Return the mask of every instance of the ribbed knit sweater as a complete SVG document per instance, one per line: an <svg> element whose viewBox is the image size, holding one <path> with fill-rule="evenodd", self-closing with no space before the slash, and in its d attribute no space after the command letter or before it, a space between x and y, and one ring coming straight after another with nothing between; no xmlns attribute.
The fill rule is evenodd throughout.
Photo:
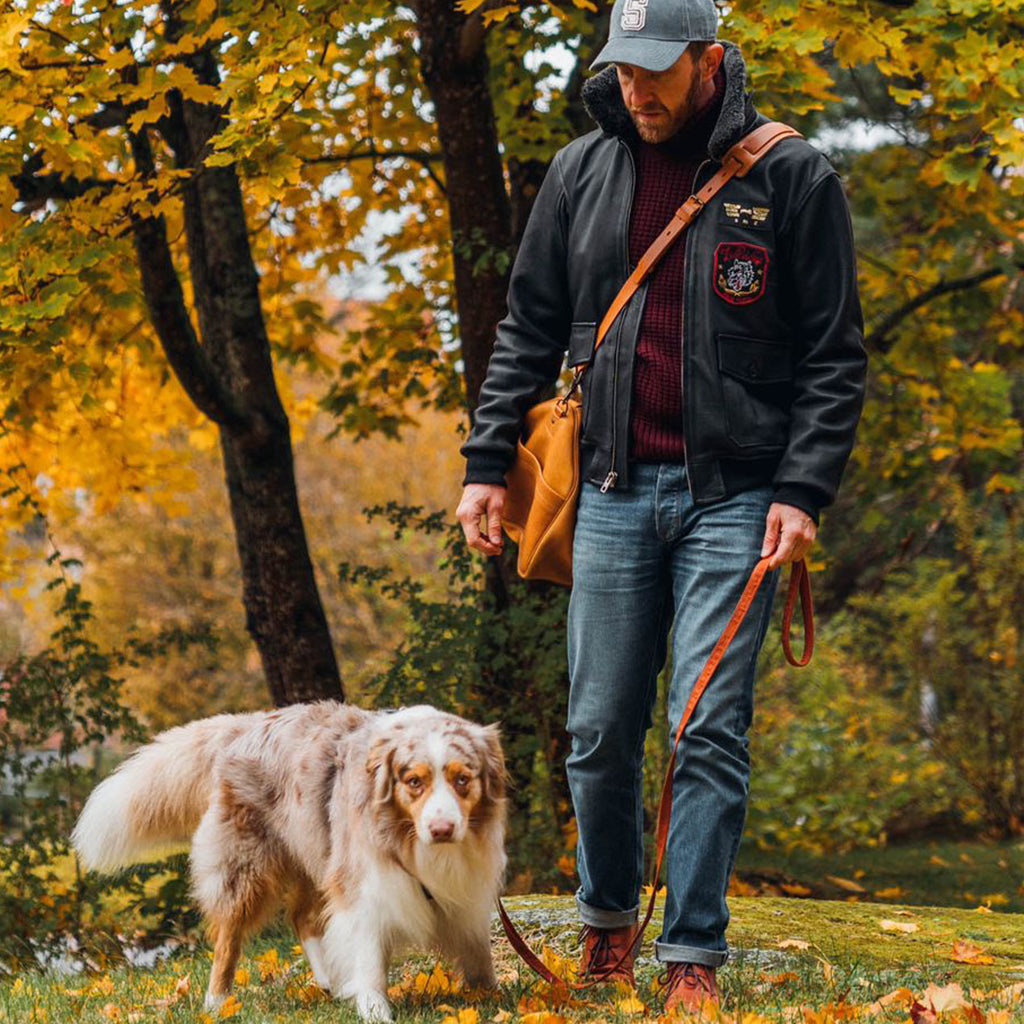
<svg viewBox="0 0 1024 1024"><path fill-rule="evenodd" d="M630 458L639 461L680 461L684 459L682 424L682 321L685 234L676 239L650 276L635 357L630 422ZM659 233L664 230L674 213L691 193L694 176L700 163L707 158L707 145L719 112L726 83L721 66L715 76L715 92L691 123L662 143L632 142L637 174L630 217L629 250L631 264L635 266Z"/></svg>

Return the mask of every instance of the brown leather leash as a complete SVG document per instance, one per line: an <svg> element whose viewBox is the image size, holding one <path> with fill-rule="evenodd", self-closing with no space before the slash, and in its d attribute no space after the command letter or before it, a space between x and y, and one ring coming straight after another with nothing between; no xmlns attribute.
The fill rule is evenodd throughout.
<svg viewBox="0 0 1024 1024"><path fill-rule="evenodd" d="M653 913L663 857L666 846L671 814L673 777L678 745L695 707L751 605L766 572L771 556L767 555L758 560L732 615L693 688L677 728L674 745L668 763L659 806L657 832L657 852L650 901L642 924L633 941L614 966L606 970L606 975L614 972L641 942L644 931ZM813 608L807 567L804 559L798 559L792 566L782 625L782 644L788 663L798 667L808 665L813 649ZM528 965L550 984L579 990L604 982L600 975L586 982L570 982L555 975L529 947L515 928L499 897L497 901L499 915L510 943ZM793 657L789 639L791 621L798 590L804 625L804 648L800 661Z"/></svg>

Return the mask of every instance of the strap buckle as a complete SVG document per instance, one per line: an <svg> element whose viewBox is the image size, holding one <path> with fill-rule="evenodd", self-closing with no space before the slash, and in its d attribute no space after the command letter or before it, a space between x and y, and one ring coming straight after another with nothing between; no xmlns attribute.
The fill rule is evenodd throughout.
<svg viewBox="0 0 1024 1024"><path fill-rule="evenodd" d="M588 364L584 363L574 368L574 374L570 385L566 393L558 398L555 404L556 408L560 415L564 415L567 410L569 400L579 387L584 372Z"/></svg>

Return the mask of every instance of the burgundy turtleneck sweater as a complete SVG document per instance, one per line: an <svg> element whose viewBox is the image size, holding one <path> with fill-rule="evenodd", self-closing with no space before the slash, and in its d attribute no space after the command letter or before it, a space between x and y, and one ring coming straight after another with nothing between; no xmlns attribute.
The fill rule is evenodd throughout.
<svg viewBox="0 0 1024 1024"><path fill-rule="evenodd" d="M682 428L682 312L685 234L676 239L650 276L635 358L630 423L630 458L640 461L680 461L684 459ZM629 232L629 258L634 267L691 192L694 176L700 163L707 158L707 144L718 117L725 88L725 74L720 66L715 76L715 92L693 121L663 143L633 142L636 176Z"/></svg>

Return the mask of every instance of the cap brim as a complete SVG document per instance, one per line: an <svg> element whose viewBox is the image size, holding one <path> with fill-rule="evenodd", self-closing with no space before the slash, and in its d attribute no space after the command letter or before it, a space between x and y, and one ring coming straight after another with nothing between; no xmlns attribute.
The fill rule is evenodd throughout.
<svg viewBox="0 0 1024 1024"><path fill-rule="evenodd" d="M608 40L589 67L593 71L598 65L616 62L632 64L652 71L663 71L675 64L689 45L689 41L669 40L662 40L647 38L619 38Z"/></svg>

